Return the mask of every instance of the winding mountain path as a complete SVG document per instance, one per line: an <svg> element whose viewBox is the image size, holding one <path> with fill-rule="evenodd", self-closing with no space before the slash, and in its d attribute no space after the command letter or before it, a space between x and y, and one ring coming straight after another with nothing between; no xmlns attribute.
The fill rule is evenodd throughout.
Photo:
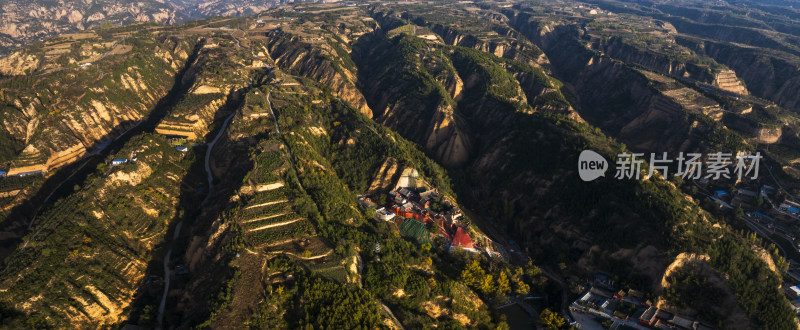
<svg viewBox="0 0 800 330"><path fill-rule="evenodd" d="M208 194L201 203L201 206L205 204L211 195L211 190L213 187L213 174L210 168L210 158L215 144L225 132L228 125L233 117L235 116L236 112L232 112L225 120L219 132L213 140L208 145L204 160L204 164L208 182ZM159 305L157 322L159 326L158 325L159 330L163 324L163 319L166 301L168 295L170 284L170 270L169 263L173 247L170 247L165 256L163 265L165 282L162 297ZM182 225L182 221L179 221L176 226L173 238L173 242L178 238Z"/></svg>

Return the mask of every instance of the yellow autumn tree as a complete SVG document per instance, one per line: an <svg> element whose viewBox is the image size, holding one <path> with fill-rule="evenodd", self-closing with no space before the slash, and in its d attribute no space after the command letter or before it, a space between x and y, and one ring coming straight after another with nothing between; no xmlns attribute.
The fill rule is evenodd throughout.
<svg viewBox="0 0 800 330"><path fill-rule="evenodd" d="M563 317L556 313L552 312L548 309L544 309L540 314L539 319L540 317L540 322L545 329L559 329L564 326L566 322Z"/></svg>
<svg viewBox="0 0 800 330"><path fill-rule="evenodd" d="M507 294L512 291L511 290L508 276L507 276L505 271L501 271L498 277L497 282L497 287L496 291L498 295L503 295Z"/></svg>

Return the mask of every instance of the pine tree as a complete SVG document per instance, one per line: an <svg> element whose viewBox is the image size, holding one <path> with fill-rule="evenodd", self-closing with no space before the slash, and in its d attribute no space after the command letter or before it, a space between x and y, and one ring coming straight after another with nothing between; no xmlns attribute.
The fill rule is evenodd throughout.
<svg viewBox="0 0 800 330"><path fill-rule="evenodd" d="M544 328L549 329L558 329L562 327L566 323L563 317L562 317L556 313L551 312L549 309L544 309L540 314L540 322Z"/></svg>
<svg viewBox="0 0 800 330"><path fill-rule="evenodd" d="M497 282L497 290L496 290L498 294L504 295L510 292L511 292L509 280L507 275L505 271L501 271L498 277Z"/></svg>

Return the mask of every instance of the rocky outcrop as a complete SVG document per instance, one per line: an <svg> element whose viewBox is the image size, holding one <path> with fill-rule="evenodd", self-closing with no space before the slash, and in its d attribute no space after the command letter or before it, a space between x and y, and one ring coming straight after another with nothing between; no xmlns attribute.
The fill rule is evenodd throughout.
<svg viewBox="0 0 800 330"><path fill-rule="evenodd" d="M0 58L0 74L9 76L14 75L23 75L39 66L39 58L31 54L22 51L18 51Z"/></svg>

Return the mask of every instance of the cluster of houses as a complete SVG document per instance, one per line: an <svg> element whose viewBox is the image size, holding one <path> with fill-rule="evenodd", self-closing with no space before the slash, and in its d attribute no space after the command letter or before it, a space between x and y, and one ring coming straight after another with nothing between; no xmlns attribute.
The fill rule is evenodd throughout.
<svg viewBox="0 0 800 330"><path fill-rule="evenodd" d="M719 204L721 208L725 207L731 209L738 206L747 211L745 214L745 219L752 222L752 225L782 236L791 242L795 242L794 248L798 249L795 232L793 229L795 223L800 220L800 203L788 199L784 200L778 204L782 196L778 196L776 187L768 185L755 186L748 189L741 188L737 190L735 194L730 194L724 190L715 190L710 198L714 202ZM762 203L756 203L756 198L761 198ZM800 276L794 276L797 280Z"/></svg>
<svg viewBox="0 0 800 330"><path fill-rule="evenodd" d="M613 322L627 328L646 329L703 330L714 328L692 318L676 314L654 306L651 301L647 299L644 293L634 290L620 290L615 293L598 285L593 285L587 292L571 304L570 309L573 313L588 313Z"/></svg>
<svg viewBox="0 0 800 330"><path fill-rule="evenodd" d="M474 241L469 235L467 226L462 222L464 216L458 207L444 196L428 186L425 182L420 179L416 170L406 169L397 182L394 189L384 196L374 196L376 200L385 199L380 206L372 198L360 196L359 201L363 207L375 209L375 219L379 221L393 222L398 228L420 227L418 226L402 226L405 221L416 221L428 227L433 226L439 227L438 236L444 238L451 248L457 248L476 253L481 252L482 244Z"/></svg>
<svg viewBox="0 0 800 330"><path fill-rule="evenodd" d="M777 189L769 185L763 185L756 190L753 190L744 188L738 189L735 193L730 194L725 190L715 190L709 198L715 203L719 204L720 208L732 209L737 206L744 208L755 208L755 199L759 197L766 200L775 195Z"/></svg>
<svg viewBox="0 0 800 330"><path fill-rule="evenodd" d="M391 222L401 228L404 221L416 221L428 226L439 226L439 236L445 238L452 246L472 252L479 252L476 245L472 240L461 222L463 215L458 208L448 203L444 204L439 212L433 210L432 205L442 196L434 190L419 191L414 188L403 187L397 191L391 191L387 194L385 206L378 207L374 201L367 197L358 197L362 206L375 207L375 220Z"/></svg>
<svg viewBox="0 0 800 330"><path fill-rule="evenodd" d="M800 204L797 203L792 201L786 200L785 200L778 206L778 210L783 212L783 213L788 215L793 218L800 219Z"/></svg>

